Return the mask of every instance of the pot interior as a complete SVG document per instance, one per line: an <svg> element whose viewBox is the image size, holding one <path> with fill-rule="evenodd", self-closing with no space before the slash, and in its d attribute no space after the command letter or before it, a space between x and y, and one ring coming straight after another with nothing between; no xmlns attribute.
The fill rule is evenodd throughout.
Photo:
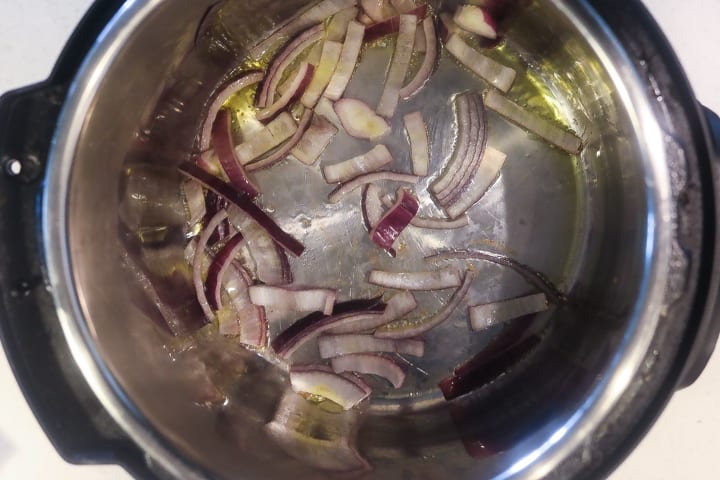
<svg viewBox="0 0 720 480"><path fill-rule="evenodd" d="M119 13L75 87L76 111L66 111L65 121L73 126L71 155L56 155L53 162L71 165L67 198L53 199L66 217L70 263L77 297L97 356L131 412L167 442L173 452L220 478L318 478L317 457L342 458L333 434L350 442L373 468L368 478L502 478L542 471L544 450L564 443L571 419L592 413L592 401L606 382L632 363L622 363L641 326L653 326L644 316L655 250L653 219L655 193L647 185L664 183L644 135L653 128L640 122L627 85L637 81L633 73L617 68L623 58L593 13L555 1L524 2L508 18L504 44L489 54L517 68L521 79L508 95L519 103L559 119L583 138L583 153L572 157L489 112L490 144L509 155L500 178L470 214L471 226L458 232L411 230L405 240L407 252L394 260L378 253L369 240L358 213L359 197L354 195L331 207L321 199L334 188L325 183L319 169L288 160L255 178L265 193L261 202L279 224L307 245L307 255L291 260L297 283L337 288L342 301L382 293L364 282L368 269L413 270L423 267L422 257L446 248L481 249L506 255L544 275L566 294L568 301L546 312L473 334L468 328L465 308L426 337L426 357L409 363L407 387L394 391L379 383L372 401L358 411L342 414L313 407L289 392L287 373L229 339L204 338L198 347L178 354L182 343L155 326L158 314L120 258L127 254L153 271L156 291L175 299L181 315L197 315L197 308L182 294L192 287L183 269L161 270L182 256L187 241L177 165L198 155L198 133L212 95L224 81L242 71L247 50L307 5L299 0L212 1L206 0L170 0L159 2L136 2ZM432 142L432 171L437 171L450 153L455 133L451 94L486 87L469 72L459 76L453 59L444 51L432 81L420 95L401 105L398 115L420 109L428 119ZM478 277L466 302L475 305L535 292L517 273L497 265L473 262ZM455 401L445 403L437 386L459 364L482 351L481 388ZM283 444L268 435L266 426L279 410L299 408L307 425L319 429L315 443ZM400 122L386 142L397 159L393 167L405 172L411 165ZM346 141L327 149L320 163L351 158L370 144ZM382 83L377 88L353 81L347 95L376 103ZM365 52L367 63L388 61L388 47L377 46ZM215 395L217 386L229 399L223 406L202 404ZM444 293L428 301L428 312L448 299ZM449 1L433 7L452 12L459 2ZM140 443L148 431L132 432ZM426 198L422 207L434 208Z"/></svg>

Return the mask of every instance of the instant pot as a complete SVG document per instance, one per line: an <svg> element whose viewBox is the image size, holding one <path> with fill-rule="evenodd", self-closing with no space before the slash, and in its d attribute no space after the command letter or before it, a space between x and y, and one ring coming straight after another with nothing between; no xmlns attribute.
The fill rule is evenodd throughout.
<svg viewBox="0 0 720 480"><path fill-rule="evenodd" d="M552 85L561 71L575 112L587 120L579 179L563 202L578 201L569 209L553 204L551 194L513 241L523 261L561 280L571 302L551 312L541 333L524 324L512 325L490 341L496 355L512 352L516 341L538 340L538 347L510 370L495 372L487 387L448 403L434 403L432 388L369 413L358 428L358 448L374 467L365 478L594 478L609 474L642 438L675 391L693 384L708 362L720 333L716 310L719 290L717 163L720 152L720 119L699 105L667 41L639 1L536 1L524 5L506 39L529 57L544 59L537 73ZM47 82L5 94L0 101L0 238L1 330L4 347L28 402L59 453L71 463L118 463L138 478L317 478L324 475L282 452L261 430L271 420L287 379L255 358L240 357L246 369L238 387L252 393L230 408L212 411L188 401L193 385L186 381L187 365L171 360L143 311L135 306L132 287L119 259L118 227L121 181L128 162L172 167L196 154L197 124L212 94L250 47L309 3L303 1L100 0L86 13ZM524 215L533 198L509 168L506 179L518 194L504 207L509 217ZM550 227L558 212L574 212L573 225L562 232Z"/></svg>

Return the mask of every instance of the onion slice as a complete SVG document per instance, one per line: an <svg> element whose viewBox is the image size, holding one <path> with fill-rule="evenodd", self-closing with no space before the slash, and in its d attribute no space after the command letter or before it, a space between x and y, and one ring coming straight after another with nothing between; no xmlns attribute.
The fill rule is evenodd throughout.
<svg viewBox="0 0 720 480"><path fill-rule="evenodd" d="M301 98L304 93L313 80L315 73L315 67L309 63L303 62L299 67L297 72L288 85L287 89L277 101L271 105L257 112L257 119L261 121L271 120L291 104Z"/></svg>
<svg viewBox="0 0 720 480"><path fill-rule="evenodd" d="M346 321L339 325L336 325L326 330L333 334L347 334L368 332L393 322L399 320L413 311L417 308L417 303L415 297L411 292L406 291L397 294L388 302L381 316L362 320L364 321Z"/></svg>
<svg viewBox="0 0 720 480"><path fill-rule="evenodd" d="M264 348L267 344L267 321L264 308L253 305L249 297L249 288L253 282L243 268L233 263L229 269L225 283L225 288L234 308L225 314L221 311L218 316L219 320L219 330L221 335L230 336L237 336L240 343L257 348Z"/></svg>
<svg viewBox="0 0 720 480"><path fill-rule="evenodd" d="M393 246L401 234L407 227L416 215L419 209L419 204L417 199L405 189L400 189L398 193L396 204L388 210L376 227L371 231L371 238L375 244L389 252L392 256L396 256Z"/></svg>
<svg viewBox="0 0 720 480"><path fill-rule="evenodd" d="M398 13L403 14L411 11L415 9L416 7L414 0L390 0L392 5Z"/></svg>
<svg viewBox="0 0 720 480"><path fill-rule="evenodd" d="M377 113L382 116L388 118L392 118L397 110L400 98L400 93L407 74L412 56L415 39L415 34L417 26L417 18L413 15L404 14L400 16L399 33L395 49L387 76L384 89L377 108Z"/></svg>
<svg viewBox="0 0 720 480"><path fill-rule="evenodd" d="M401 388L404 383L406 376L405 372L394 362L388 358L379 355L365 354L353 354L331 359L332 369L337 373L354 372L382 377L389 381L395 389Z"/></svg>
<svg viewBox="0 0 720 480"><path fill-rule="evenodd" d="M316 106L314 110L316 114L321 116L327 120L335 126L339 130L344 128L340 119L335 111L333 102L325 97L321 97Z"/></svg>
<svg viewBox="0 0 720 480"><path fill-rule="evenodd" d="M458 139L451 158L448 162L443 174L431 185L430 190L437 196L451 188L457 176L460 172L460 166L466 162L465 158L472 155L474 142L478 135L478 124L477 112L471 108L470 95L462 95L455 98L458 133Z"/></svg>
<svg viewBox="0 0 720 480"><path fill-rule="evenodd" d="M290 38L312 26L323 22L328 18L346 9L351 8L356 6L357 0L323 0L305 11L299 15L290 19L267 38L262 41L251 49L248 56L251 58L258 58L264 54L274 46L287 41Z"/></svg>
<svg viewBox="0 0 720 480"><path fill-rule="evenodd" d="M393 353L404 354L419 357L423 357L425 344L423 340L410 339L399 340L383 339L377 338L371 335L351 334L345 335L330 335L320 337L318 341L319 351L322 359L328 359L345 355L367 353Z"/></svg>
<svg viewBox="0 0 720 480"><path fill-rule="evenodd" d="M311 123L309 127L291 152L294 157L301 162L309 166L316 162L338 133L338 129L329 121L320 115L313 115Z"/></svg>
<svg viewBox="0 0 720 480"><path fill-rule="evenodd" d="M250 180L245 171L240 160L238 159L232 142L231 119L231 113L227 110L221 110L218 114L212 130L213 147L223 169L230 182L237 190L246 194L253 199L258 196L260 192L259 188Z"/></svg>
<svg viewBox="0 0 720 480"><path fill-rule="evenodd" d="M496 180L507 158L505 154L491 147L487 147L484 158L482 159L472 183L466 192L460 194L456 201L445 209L449 217L454 219L459 217L465 213L481 199Z"/></svg>
<svg viewBox="0 0 720 480"><path fill-rule="evenodd" d="M329 41L325 41L323 45L320 61L311 82L305 91L300 102L307 108L314 108L320 98L327 87L336 70L341 54L343 47L341 43Z"/></svg>
<svg viewBox="0 0 720 480"><path fill-rule="evenodd" d="M298 393L303 393L320 396L336 403L341 406L346 410L352 409L370 396L369 388L366 390L362 388L356 383L343 376L330 372L322 368L312 367L292 367L290 371L290 379L293 390Z"/></svg>
<svg viewBox="0 0 720 480"><path fill-rule="evenodd" d="M494 326L502 324L517 318L546 311L549 307L547 296L543 293L532 295L494 303L472 306L469 309L471 326L473 330L480 331L488 329Z"/></svg>
<svg viewBox="0 0 720 480"><path fill-rule="evenodd" d="M361 205L362 215L364 224L369 233L371 232L376 225L380 222L384 214L383 204L380 198L381 191L379 187L372 183L365 186L363 189Z"/></svg>
<svg viewBox="0 0 720 480"><path fill-rule="evenodd" d="M512 122L537 135L553 145L571 154L578 154L582 149L582 141L579 137L556 126L538 115L527 110L496 92L491 90L485 96L485 102L488 108L493 110Z"/></svg>
<svg viewBox="0 0 720 480"><path fill-rule="evenodd" d="M427 128L425 121L421 112L418 111L404 115L404 123L410 143L414 174L421 177L427 176L429 172L430 156L430 151Z"/></svg>
<svg viewBox="0 0 720 480"><path fill-rule="evenodd" d="M323 33L323 25L319 24L302 33L294 40L286 46L283 50L275 59L269 68L261 90L258 95L257 105L260 109L267 107L269 103L273 102L276 90L287 68L308 48L313 44L322 39Z"/></svg>
<svg viewBox="0 0 720 480"><path fill-rule="evenodd" d="M411 225L418 228L441 230L448 230L464 228L470 224L470 219L466 216L462 216L455 220L428 218L416 216L412 221ZM390 208L395 202L393 195L386 195L382 198L382 202L385 207Z"/></svg>
<svg viewBox="0 0 720 480"><path fill-rule="evenodd" d="M251 163L257 162L259 158L281 145L296 134L298 127L294 119L289 112L284 112L254 134L244 142L235 147L236 154L241 163L250 171L258 166L250 166ZM267 163L266 159L263 163Z"/></svg>
<svg viewBox="0 0 720 480"><path fill-rule="evenodd" d="M222 87L214 96L213 100L208 109L201 132L200 143L200 151L205 152L211 148L211 138L212 128L218 113L227 100L238 92L263 80L264 76L263 72L250 72Z"/></svg>
<svg viewBox="0 0 720 480"><path fill-rule="evenodd" d="M346 195L367 184L383 181L389 181L413 184L417 184L421 178L414 175L383 171L383 172L372 173L364 175L342 185L330 194L328 200L331 203L337 203Z"/></svg>
<svg viewBox="0 0 720 480"><path fill-rule="evenodd" d="M437 60L438 46L435 25L432 17L429 16L423 21L422 28L417 30L423 33L424 41L423 48L425 55L423 61L414 78L398 92L403 99L409 99L416 95L430 79ZM419 51L416 45L415 50Z"/></svg>
<svg viewBox="0 0 720 480"><path fill-rule="evenodd" d="M490 14L479 7L475 5L463 5L458 8L453 19L457 26L467 31L481 36L490 39L494 40L498 38L496 21Z"/></svg>
<svg viewBox="0 0 720 480"><path fill-rule="evenodd" d="M334 104L334 109L346 132L350 135L357 138L372 140L383 137L390 133L391 127L387 121L375 113L372 108L365 103L358 100L345 98L338 101Z"/></svg>
<svg viewBox="0 0 720 480"><path fill-rule="evenodd" d="M475 278L475 274L469 271L467 271L462 286L455 292L447 305L431 317L412 322L408 321L403 321L390 324L376 331L374 335L379 338L400 339L417 337L439 326L449 319L465 298Z"/></svg>
<svg viewBox="0 0 720 480"><path fill-rule="evenodd" d="M273 239L278 244L298 257L304 252L305 248L301 243L285 232L264 212L245 195L236 191L228 184L204 171L196 165L189 162L186 162L179 167L180 173L199 182L212 191L221 196L241 209L264 229Z"/></svg>
<svg viewBox="0 0 720 480"><path fill-rule="evenodd" d="M273 166L278 162L286 158L301 141L308 129L313 116L312 110L305 109L293 134L283 145L273 152L262 158L255 161L247 166L247 171L255 171Z"/></svg>
<svg viewBox="0 0 720 480"><path fill-rule="evenodd" d="M447 50L469 69L495 87L505 93L508 91L514 82L517 73L514 69L507 67L488 57L482 54L467 44L459 34L451 34L449 39L446 43Z"/></svg>
<svg viewBox="0 0 720 480"><path fill-rule="evenodd" d="M224 278L231 264L240 251L243 246L244 238L240 232L229 239L213 260L209 269L206 282L206 290L210 306L216 311L222 309L222 302L221 295Z"/></svg>
<svg viewBox="0 0 720 480"><path fill-rule="evenodd" d="M357 7L350 7L334 15L330 21L327 28L326 39L330 41L341 42L346 38L349 26L357 17L359 10Z"/></svg>
<svg viewBox="0 0 720 480"><path fill-rule="evenodd" d="M334 74L324 94L328 98L335 101L339 100L344 94L355 70L362 47L365 31L365 26L358 22L354 21L347 26L347 33L338 64Z"/></svg>
<svg viewBox="0 0 720 480"><path fill-rule="evenodd" d="M440 252L426 258L426 262L435 263L449 261L460 260L485 261L509 268L517 273L521 276L531 285L544 293L551 302L558 305L565 302L566 298L553 283L542 274L523 264L513 259L506 256L491 252L479 250L454 250Z"/></svg>
<svg viewBox="0 0 720 480"><path fill-rule="evenodd" d="M328 184L346 182L365 174L376 171L392 163L393 157L385 145L378 145L365 154L361 155L340 163L323 167L323 176Z"/></svg>
<svg viewBox="0 0 720 480"><path fill-rule="evenodd" d="M368 278L368 283L382 287L401 290L420 291L430 291L441 290L461 287L463 280L461 272L458 268L451 267L433 271L426 272L398 273L376 270L371 271Z"/></svg>
<svg viewBox="0 0 720 480"><path fill-rule="evenodd" d="M211 323L214 318L214 314L208 299L203 281L203 274L202 270L205 251L208 241L213 233L218 227L222 223L227 219L227 211L221 210L212 218L200 236L197 244L193 261L193 282L198 300L205 315L206 323Z"/></svg>
<svg viewBox="0 0 720 480"><path fill-rule="evenodd" d="M374 22L381 22L398 14L390 3L389 0L359 0L360 5L364 13L368 15Z"/></svg>
<svg viewBox="0 0 720 480"><path fill-rule="evenodd" d="M365 39L366 42L371 42L385 36L398 33L400 25L400 16L395 16L381 22L367 24ZM415 16L418 22L424 19L428 14L429 10L428 5L425 3L405 13L407 14Z"/></svg>
<svg viewBox="0 0 720 480"><path fill-rule="evenodd" d="M336 291L327 289L296 289L284 288L276 286L252 286L250 289L250 297L253 304L282 311L303 312L314 312L318 311L322 312L326 315L330 315L334 307L336 296Z"/></svg>
<svg viewBox="0 0 720 480"><path fill-rule="evenodd" d="M190 228L203 220L206 215L207 211L205 199L205 194L202 186L196 182L189 180L182 183L182 190L185 204L187 223Z"/></svg>

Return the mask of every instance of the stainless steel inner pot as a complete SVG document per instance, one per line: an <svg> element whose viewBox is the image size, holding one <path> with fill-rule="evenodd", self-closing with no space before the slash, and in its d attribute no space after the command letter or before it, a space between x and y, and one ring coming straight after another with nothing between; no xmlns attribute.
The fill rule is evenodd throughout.
<svg viewBox="0 0 720 480"><path fill-rule="evenodd" d="M671 189L664 138L650 105L657 101L603 22L582 3L545 0L521 10L508 33L506 48L529 65L528 71L556 100L556 109L585 140L582 155L572 160L495 117L490 124L511 159L500 180L472 215L473 227L452 243L507 253L557 282L573 301L525 325L516 325L481 336L469 336L460 316L430 336L437 349L422 365L429 375L415 377L413 391L381 396L359 419L358 448L374 468L367 478L543 478L596 430L620 399L647 352L665 303L668 273L673 247ZM77 78L63 112L50 163L44 218L47 265L65 332L80 368L105 407L157 464L178 478L317 478L322 474L286 454L262 432L287 386L286 374L250 354L237 354L234 401L221 413L193 404L187 363L172 361L151 321L135 304L128 278L119 261L118 224L124 177L129 164L150 163L163 173L192 155L198 126L213 91L235 70L245 51L308 3L294 0L227 1L209 13L217 22L196 39L197 28L214 2L207 0L140 0L127 3L100 37ZM312 246L327 245L322 257L309 258L320 266L304 280L332 279L343 289L349 285L342 276L361 277L367 269L344 253L357 222L319 205L305 205L305 211L276 209L278 221ZM437 366L444 356L462 361L511 329L521 338L536 336L542 340L534 351L468 399L448 404L439 400L436 382L450 371ZM475 294L479 301L522 294L529 287L510 272L484 264ZM287 177L274 187L271 203L284 206L304 188L327 189L315 178L286 165ZM444 148L450 114L438 103L435 150ZM412 239L426 253L447 245L448 239L437 233ZM325 219L329 228L295 231L298 215ZM179 184L177 175L165 173L157 184L159 199ZM438 88L457 89L459 80L443 76L442 64L434 80ZM432 109L435 96L417 100ZM457 2L440 2L452 8Z"/></svg>

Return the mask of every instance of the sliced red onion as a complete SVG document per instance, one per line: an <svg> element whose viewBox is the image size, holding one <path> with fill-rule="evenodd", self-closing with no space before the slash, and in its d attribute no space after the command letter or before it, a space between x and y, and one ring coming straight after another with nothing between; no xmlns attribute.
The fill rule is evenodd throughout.
<svg viewBox="0 0 720 480"><path fill-rule="evenodd" d="M338 203L342 197L365 185L382 181L390 181L403 183L416 184L419 182L420 178L414 175L396 173L383 171L383 172L372 173L362 176L342 185L330 194L328 200L331 203Z"/></svg>
<svg viewBox="0 0 720 480"><path fill-rule="evenodd" d="M206 197L207 215L206 213L205 223L209 222L211 218L221 210L227 210L230 204L224 199L211 190L207 190ZM208 247L212 247L226 240L231 234L231 227L228 220L226 220L219 225L208 241Z"/></svg>
<svg viewBox="0 0 720 480"><path fill-rule="evenodd" d="M421 319L417 321L401 321L390 324L377 330L374 335L379 338L399 339L414 338L419 336L439 326L449 319L465 298L475 278L475 274L469 271L467 271L462 285L454 294L447 305L434 315L426 319Z"/></svg>
<svg viewBox="0 0 720 480"><path fill-rule="evenodd" d="M252 198L257 197L260 192L259 188L250 180L243 167L241 161L237 157L232 141L231 120L231 113L227 110L221 110L218 114L212 130L213 147L223 169L227 177L234 188Z"/></svg>
<svg viewBox="0 0 720 480"><path fill-rule="evenodd" d="M469 32L491 39L497 39L497 26L494 18L487 12L475 5L463 5L458 8L453 19L457 26Z"/></svg>
<svg viewBox="0 0 720 480"><path fill-rule="evenodd" d="M353 354L331 359L332 368L336 373L353 372L381 377L387 380L397 389L401 388L404 383L406 376L405 372L394 362L390 359L379 355L365 354Z"/></svg>
<svg viewBox="0 0 720 480"><path fill-rule="evenodd" d="M424 28L416 28L416 36L414 46L414 51L417 53L425 53L427 50L427 39L425 33Z"/></svg>
<svg viewBox="0 0 720 480"><path fill-rule="evenodd" d="M464 190L466 190L469 184L478 173L478 169L485 156L488 139L487 113L481 97L475 94L469 94L468 100L471 111L472 127L475 127L472 138L474 140L468 150L467 154L463 160L450 166L447 175L451 175L449 185L435 195L441 206L447 206L454 202Z"/></svg>
<svg viewBox="0 0 720 480"><path fill-rule="evenodd" d="M202 221L206 214L205 194L201 185L193 181L189 180L184 182L183 181L182 189L185 201L186 217L188 220L188 225L191 227Z"/></svg>
<svg viewBox="0 0 720 480"><path fill-rule="evenodd" d="M323 312L326 316L332 313L336 297L336 291L327 289L293 289L274 286L252 286L250 289L250 297L253 304L276 310L290 312Z"/></svg>
<svg viewBox="0 0 720 480"><path fill-rule="evenodd" d="M417 216L412 220L411 225L418 228L441 230L447 230L464 228L470 224L469 218L466 215L454 220L427 218ZM394 196L390 195L385 195L382 199L382 204L389 209L395 202Z"/></svg>
<svg viewBox="0 0 720 480"><path fill-rule="evenodd" d="M396 353L420 357L424 357L424 348L425 344L423 340L408 339L402 340L380 339L371 335L350 334L346 335L333 335L320 337L318 342L321 358L326 359L347 355L365 353Z"/></svg>
<svg viewBox="0 0 720 480"><path fill-rule="evenodd" d="M323 25L319 24L302 33L298 37L285 47L281 53L277 56L269 68L261 90L258 95L257 106L264 109L270 103L274 102L276 90L287 68L306 50L312 45L322 39L323 33Z"/></svg>
<svg viewBox="0 0 720 480"><path fill-rule="evenodd" d="M460 172L461 165L466 162L466 157L472 157L474 142L477 137L479 121L476 110L472 109L469 95L462 95L455 98L458 132L458 139L451 158L448 162L443 174L431 185L430 189L436 196L445 191L452 186Z"/></svg>
<svg viewBox="0 0 720 480"><path fill-rule="evenodd" d="M462 260L484 261L507 267L514 271L524 278L528 283L544 293L552 303L560 305L565 302L566 298L553 283L542 274L525 265L509 257L491 252L479 250L455 250L441 252L426 258L426 262L435 263L447 261Z"/></svg>
<svg viewBox="0 0 720 480"><path fill-rule="evenodd" d="M256 171L262 169L268 168L285 159L301 141L310 125L313 115L312 110L306 109L303 113L293 135L279 148L270 154L260 159L255 161L247 166L247 171Z"/></svg>
<svg viewBox="0 0 720 480"><path fill-rule="evenodd" d="M488 146L485 155L478 168L474 179L466 192L460 194L457 198L454 203L449 206L445 209L449 217L454 219L459 217L465 213L481 199L492 185L496 181L507 158L505 154Z"/></svg>
<svg viewBox="0 0 720 480"><path fill-rule="evenodd" d="M362 47L365 31L365 26L358 22L352 21L347 28L347 34L338 65L332 78L324 94L328 98L335 101L342 98L355 70Z"/></svg>
<svg viewBox="0 0 720 480"><path fill-rule="evenodd" d="M383 21L372 24L367 24L365 39L366 42L371 42L385 36L398 33L400 25L400 16L395 16ZM424 19L428 14L429 9L427 4L423 4L405 13L409 15L413 15L417 18L418 22Z"/></svg>
<svg viewBox="0 0 720 480"><path fill-rule="evenodd" d="M390 133L391 127L385 119L375 113L375 112L368 104L358 100L345 98L338 101L334 104L334 109L346 132L353 137L371 140L378 139L385 136Z"/></svg>
<svg viewBox="0 0 720 480"><path fill-rule="evenodd" d="M316 106L314 110L316 114L321 116L327 120L335 126L339 130L344 128L340 119L335 111L333 102L325 97L321 97Z"/></svg>
<svg viewBox="0 0 720 480"><path fill-rule="evenodd" d="M508 91L514 82L517 73L514 69L507 67L488 57L482 54L467 44L459 34L451 34L446 44L446 49L464 65L476 74L498 89L505 93Z"/></svg>
<svg viewBox="0 0 720 480"><path fill-rule="evenodd" d="M207 297L203 280L203 274L202 269L206 246L210 237L218 226L227 219L227 211L221 210L211 219L199 238L193 261L193 281L197 297L205 315L207 323L211 323L214 318L214 314Z"/></svg>
<svg viewBox="0 0 720 480"><path fill-rule="evenodd" d="M373 184L368 184L363 189L361 205L363 221L368 232L372 231L375 226L380 222L384 214L384 210L380 196L381 192L380 188Z"/></svg>
<svg viewBox="0 0 720 480"><path fill-rule="evenodd" d="M427 127L421 112L417 111L404 116L404 123L410 143L414 174L421 177L427 176L429 172L430 156L430 152Z"/></svg>
<svg viewBox="0 0 720 480"><path fill-rule="evenodd" d="M271 120L290 105L300 99L312 81L315 75L315 66L303 61L300 65L297 72L292 78L287 89L275 103L257 112L257 119L261 121Z"/></svg>
<svg viewBox="0 0 720 480"><path fill-rule="evenodd" d="M365 174L377 171L393 162L393 158L386 146L381 144L375 147L364 155L361 155L340 163L323 167L323 174L327 183L344 183Z"/></svg>
<svg viewBox="0 0 720 480"><path fill-rule="evenodd" d="M381 22L398 14L388 0L359 0L359 3L364 13L368 15L374 22Z"/></svg>
<svg viewBox="0 0 720 480"><path fill-rule="evenodd" d="M254 271L258 280L268 285L287 285L293 283L293 276L287 256L284 251L276 244L271 236L259 225L237 207L231 206L228 210L229 219L234 226L244 235L249 255L255 266Z"/></svg>
<svg viewBox="0 0 720 480"><path fill-rule="evenodd" d="M517 318L546 311L549 307L548 299L544 293L527 296L495 303L473 306L469 308L471 326L473 330L478 331L485 330L497 325L502 324Z"/></svg>
<svg viewBox="0 0 720 480"><path fill-rule="evenodd" d="M356 6L357 0L323 0L305 11L299 15L290 19L267 38L251 49L248 57L257 59L264 54L274 46L285 42L289 39L306 29L323 22L328 18L346 9L351 8Z"/></svg>
<svg viewBox="0 0 720 480"><path fill-rule="evenodd" d="M457 34L462 36L464 32L465 33L469 33L461 29L454 21L451 15L447 11L439 14L439 28L440 36L444 42L448 41L452 35Z"/></svg>
<svg viewBox="0 0 720 480"><path fill-rule="evenodd" d="M209 174L190 162L186 162L179 167L179 171L183 174L197 181L235 205L241 209L264 229L273 239L277 243L298 257L303 253L305 248L302 244L285 232L264 212L245 195L234 190L231 186L217 178Z"/></svg>
<svg viewBox="0 0 720 480"><path fill-rule="evenodd" d="M206 115L201 132L200 143L200 151L205 152L211 148L211 138L212 128L218 113L227 101L231 97L240 91L263 80L264 76L263 72L253 72L245 74L241 77L232 81L228 84L222 87L215 95Z"/></svg>
<svg viewBox="0 0 720 480"><path fill-rule="evenodd" d="M237 233L227 242L214 258L210 266L206 282L206 290L210 306L216 311L221 309L222 305L221 292L222 294L222 286L225 275L233 261L240 251L243 246L244 238L241 233Z"/></svg>
<svg viewBox="0 0 720 480"><path fill-rule="evenodd" d="M425 85L429 80L435 67L437 59L438 47L434 21L432 17L428 17L423 21L422 28L417 31L422 31L425 42L422 49L425 53L424 59L414 78L405 86L400 90L399 95L404 99L408 99L416 95ZM414 50L419 51L417 47Z"/></svg>
<svg viewBox="0 0 720 480"><path fill-rule="evenodd" d="M250 278L243 268L233 262L226 277L225 288L234 308L226 319L223 314L218 314L220 322L219 329L221 335L232 336L237 336L240 343L257 348L264 348L267 344L267 321L264 308L253 305L249 296L249 288L252 283Z"/></svg>
<svg viewBox="0 0 720 480"><path fill-rule="evenodd" d="M337 42L325 41L323 45L320 61L313 77L302 97L301 102L306 108L313 109L327 87L336 70L340 57L343 48L343 44Z"/></svg>
<svg viewBox="0 0 720 480"><path fill-rule="evenodd" d="M463 281L462 274L458 268L445 268L443 269L426 272L405 272L399 273L376 270L371 271L368 278L368 283L382 287L400 290L421 291L428 291L441 290L460 287Z"/></svg>
<svg viewBox="0 0 720 480"><path fill-rule="evenodd" d="M290 379L293 390L298 393L303 393L320 396L336 403L341 406L346 410L353 408L369 397L369 393L361 388L355 383L344 377L327 371L325 369L312 367L292 367L290 373Z"/></svg>
<svg viewBox="0 0 720 480"><path fill-rule="evenodd" d="M536 114L529 111L496 92L491 89L485 96L485 102L488 107L512 122L533 133L539 136L551 144L571 154L578 154L582 149L582 140L574 134L554 125L549 121Z"/></svg>
<svg viewBox="0 0 720 480"><path fill-rule="evenodd" d="M212 149L203 153L196 158L195 161L198 166L204 170L216 176L222 177L224 174L217 158ZM211 133L208 133L208 138L211 139Z"/></svg>
<svg viewBox="0 0 720 480"><path fill-rule="evenodd" d="M417 18L413 15L408 15L404 14L400 16L399 33L394 53L386 79L384 90L377 108L377 113L382 116L388 118L392 118L398 106L400 98L400 93L406 78L412 56L415 39L415 34L417 26Z"/></svg>
<svg viewBox="0 0 720 480"><path fill-rule="evenodd" d="M357 21L365 26L369 26L374 24L375 22L365 13L361 11L358 15L357 20Z"/></svg>
<svg viewBox="0 0 720 480"><path fill-rule="evenodd" d="M419 204L417 199L410 193L404 189L400 189L397 196L398 200L385 214L381 220L371 232L371 237L374 243L387 251L394 257L395 253L393 246L401 234L408 226L419 210Z"/></svg>
<svg viewBox="0 0 720 480"><path fill-rule="evenodd" d="M244 142L235 147L236 154L242 164L246 166L249 171L252 168L250 164L257 161L261 157L282 144L294 136L298 130L298 126L291 114L287 112L283 112L266 126L255 132Z"/></svg>
<svg viewBox="0 0 720 480"><path fill-rule="evenodd" d="M349 26L357 17L359 10L357 7L351 7L340 12L333 16L329 23L327 28L326 39L330 41L343 42L346 38Z"/></svg>
<svg viewBox="0 0 720 480"><path fill-rule="evenodd" d="M370 332L378 328L396 321L409 314L417 308L417 303L414 295L410 292L405 291L397 294L388 302L382 315L378 317L371 317L354 321L337 322L341 324L328 328L327 332L334 334L348 334Z"/></svg>
<svg viewBox="0 0 720 480"><path fill-rule="evenodd" d="M294 157L301 162L309 166L314 165L338 133L338 129L330 122L320 115L314 115L310 125L300 140L291 152Z"/></svg>
<svg viewBox="0 0 720 480"><path fill-rule="evenodd" d="M392 5L399 14L403 14L412 11L417 7L415 4L414 0L391 0Z"/></svg>

